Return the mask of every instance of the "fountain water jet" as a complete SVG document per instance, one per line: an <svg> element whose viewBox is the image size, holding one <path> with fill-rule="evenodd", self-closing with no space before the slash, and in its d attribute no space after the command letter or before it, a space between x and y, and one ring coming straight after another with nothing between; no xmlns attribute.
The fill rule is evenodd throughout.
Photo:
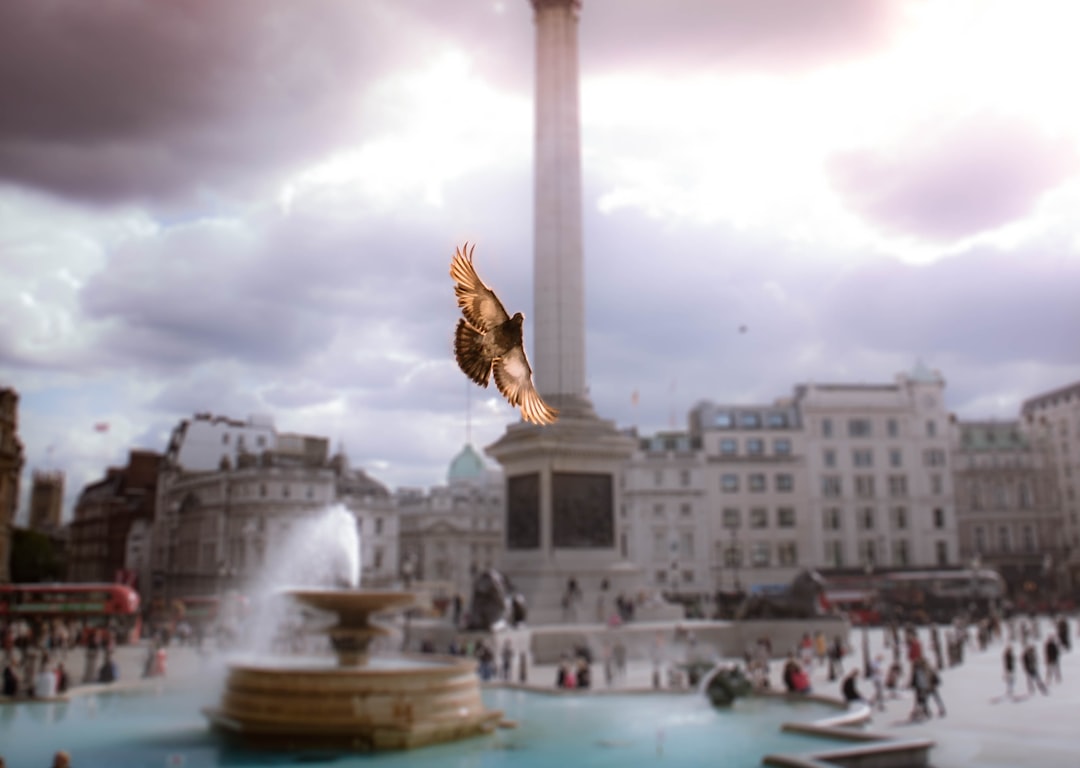
<svg viewBox="0 0 1080 768"><path fill-rule="evenodd" d="M232 660L219 707L203 711L214 726L255 746L283 748L328 747L358 750L404 749L464 738L493 730L502 713L484 708L474 661L450 656L403 654L391 656L370 656L370 643L390 630L371 619L375 614L411 606L415 596L403 591L310 587L310 577L297 578L304 569L288 571L286 578L308 583L285 589L280 576L268 580L268 585L304 607L336 616L338 623L309 630L327 636L334 653L334 660L316 656L281 656L262 652ZM310 528L311 538L329 543L320 533L348 528L353 515L338 506ZM298 543L297 552L327 559L327 554L309 540ZM263 623L261 634L272 637L276 630ZM340 548L342 538L332 535L328 539ZM331 575L330 580L340 585L344 581ZM359 557L352 561L359 573Z"/></svg>

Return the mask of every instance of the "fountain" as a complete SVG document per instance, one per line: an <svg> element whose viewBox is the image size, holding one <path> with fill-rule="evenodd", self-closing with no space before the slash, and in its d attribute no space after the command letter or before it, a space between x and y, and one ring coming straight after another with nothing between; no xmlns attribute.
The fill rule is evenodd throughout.
<svg viewBox="0 0 1080 768"><path fill-rule="evenodd" d="M264 652L231 660L220 706L203 710L209 721L217 728L253 746L292 749L319 747L369 751L405 749L469 737L494 730L502 713L484 708L474 661L451 656L419 654L371 655L372 641L391 632L386 626L372 620L375 615L412 606L415 596L405 591L291 587L277 591L301 606L336 617L336 624L309 629L328 638L334 657L281 655ZM318 525L326 529L334 546L349 548L349 539L337 534L352 529L355 544L355 527L350 512L335 506ZM293 570L286 559L283 568L288 575ZM352 573L360 573L355 560Z"/></svg>

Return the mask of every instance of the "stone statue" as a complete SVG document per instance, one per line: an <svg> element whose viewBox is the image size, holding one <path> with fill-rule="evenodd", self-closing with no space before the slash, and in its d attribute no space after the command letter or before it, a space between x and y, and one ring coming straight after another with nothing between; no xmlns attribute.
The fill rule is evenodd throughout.
<svg viewBox="0 0 1080 768"><path fill-rule="evenodd" d="M466 618L467 629L486 631L495 629L501 626L516 626L525 620L527 613L523 596L515 592L509 579L497 569L489 569L479 573L474 579L471 599Z"/></svg>
<svg viewBox="0 0 1080 768"><path fill-rule="evenodd" d="M821 598L825 591L825 581L816 571L804 570L798 573L784 592L777 594L759 594L749 595L738 609L736 619L808 618L826 614Z"/></svg>

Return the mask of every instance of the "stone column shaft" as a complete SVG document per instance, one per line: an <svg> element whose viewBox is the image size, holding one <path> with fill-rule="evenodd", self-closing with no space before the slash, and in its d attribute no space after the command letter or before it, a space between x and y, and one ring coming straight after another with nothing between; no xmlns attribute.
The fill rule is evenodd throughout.
<svg viewBox="0 0 1080 768"><path fill-rule="evenodd" d="M580 4L577 0L533 0L537 33L534 222L534 278L533 339L536 386L541 395L558 403L567 396L586 399L585 358L584 273L582 222L582 184L580 150L577 29Z"/></svg>

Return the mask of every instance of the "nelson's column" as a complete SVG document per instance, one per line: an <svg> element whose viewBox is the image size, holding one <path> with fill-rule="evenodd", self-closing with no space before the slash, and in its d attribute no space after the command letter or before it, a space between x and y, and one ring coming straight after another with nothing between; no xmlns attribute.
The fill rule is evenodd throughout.
<svg viewBox="0 0 1080 768"><path fill-rule="evenodd" d="M543 428L522 422L509 426L505 434L485 450L503 466L507 484L506 551L500 566L527 599L530 624L564 620L595 621L612 613L615 595L640 588L640 571L628 562L615 511L620 504L620 470L634 449L634 439L619 433L612 422L598 418L588 397L585 372L585 328L582 196L577 43L580 0L531 0L536 25L536 80L535 115L533 364L537 389L546 401L561 410L556 423ZM571 579L580 587L580 597L568 610L562 603Z"/></svg>

